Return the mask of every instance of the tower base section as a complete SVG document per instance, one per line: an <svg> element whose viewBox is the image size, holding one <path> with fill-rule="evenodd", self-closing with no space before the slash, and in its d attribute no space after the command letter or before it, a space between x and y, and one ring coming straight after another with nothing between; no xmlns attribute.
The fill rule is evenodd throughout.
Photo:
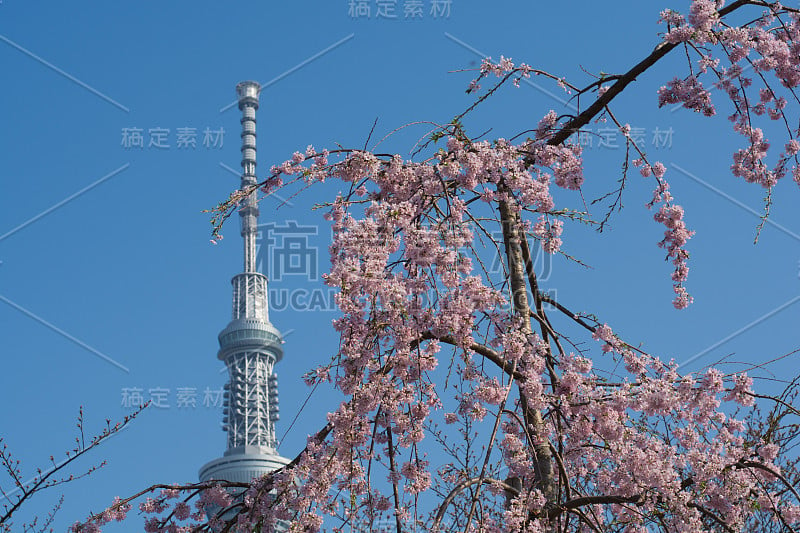
<svg viewBox="0 0 800 533"><path fill-rule="evenodd" d="M200 469L199 476L201 483L212 479L246 483L289 464L290 459L274 454L248 451L246 446L243 452L226 453L223 457L213 460L206 464Z"/></svg>
<svg viewBox="0 0 800 533"><path fill-rule="evenodd" d="M247 446L228 451L223 457L208 462L200 469L199 478L201 482L216 480L245 483L249 483L254 479L274 471L290 463L290 460L277 454L260 452L258 447ZM208 506L205 510L209 518L214 516L221 510L215 506ZM275 527L276 532L287 531L290 525L282 520ZM244 490L228 490L236 499L241 498Z"/></svg>

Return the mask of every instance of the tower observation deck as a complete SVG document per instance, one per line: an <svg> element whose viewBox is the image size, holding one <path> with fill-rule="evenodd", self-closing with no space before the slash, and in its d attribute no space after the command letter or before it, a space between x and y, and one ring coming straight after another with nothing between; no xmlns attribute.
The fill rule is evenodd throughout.
<svg viewBox="0 0 800 533"><path fill-rule="evenodd" d="M288 464L290 460L278 455L275 424L279 417L277 377L273 366L283 358L282 335L269 320L267 277L256 270L256 240L259 212L255 190L242 201L239 210L244 248L243 272L232 278L233 293L232 320L218 336L220 348L217 356L227 366L229 381L224 386L223 430L227 433L227 448L223 456L206 464L200 469L199 477L202 482L215 479L235 482L248 482ZM237 84L238 105L241 112L242 166L241 189L256 185L256 111L259 106L260 85L252 80Z"/></svg>

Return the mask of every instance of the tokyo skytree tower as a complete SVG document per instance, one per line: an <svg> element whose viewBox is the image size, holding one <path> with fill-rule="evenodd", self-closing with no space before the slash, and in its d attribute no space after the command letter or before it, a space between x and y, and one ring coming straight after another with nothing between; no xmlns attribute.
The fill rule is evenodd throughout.
<svg viewBox="0 0 800 533"><path fill-rule="evenodd" d="M223 456L206 464L200 469L199 477L202 482L214 479L236 482L247 482L288 464L290 460L278 455L275 424L278 419L277 375L274 371L275 364L281 360L283 354L281 333L269 322L268 279L256 269L256 240L259 210L255 191L240 203L241 234L244 242L244 257L243 272L232 278L233 293L232 320L218 336L220 348L217 356L227 366L229 381L225 384L223 429L227 434L227 448ZM252 80L237 84L238 106L241 111L242 166L241 185L242 190L256 184L256 111L259 106L260 85Z"/></svg>

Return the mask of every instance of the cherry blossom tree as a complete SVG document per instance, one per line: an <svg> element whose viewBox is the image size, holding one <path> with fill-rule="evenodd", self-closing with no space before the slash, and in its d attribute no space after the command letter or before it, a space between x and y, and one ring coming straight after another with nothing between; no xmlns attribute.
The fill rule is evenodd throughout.
<svg viewBox="0 0 800 533"><path fill-rule="evenodd" d="M578 313L580 302L562 301L541 291L533 259L535 247L558 255L569 224L592 224L602 228L618 207L629 169L653 181L649 217L663 227L663 238L654 240L669 259L676 310L692 304L688 284L690 231L681 206L670 192L665 165L650 158L609 106L669 53L684 55L687 67L658 91L658 105L677 104L708 117L724 108L742 144L732 157L731 174L767 191L766 218L772 192L789 172L799 185L800 10L774 2L693 0L686 15L668 9L660 14L663 42L625 73L599 76L582 86L509 58L485 59L468 89L476 103L430 133L411 159L362 149L306 150L277 165L257 187L264 193L305 191L326 180L339 180L346 192L325 204L334 235L327 284L336 288L340 316L332 323L342 340L330 360L307 373L308 384L329 383L346 397L288 466L249 484L157 485L116 503L72 529L93 532L112 519L123 519L137 497L149 496L139 509L149 515L146 531L271 531L278 520L288 522L292 531L376 530L386 523L395 531L668 532L800 531L798 444L797 377L778 397L757 394L748 375L709 368L697 374L680 374L677 365L637 348L638 339L623 339L601 318L603 309ZM532 76L552 81L571 94L579 109L573 116L547 112L530 130L490 141L473 138L465 125L469 113L506 86ZM627 149L618 188L609 192L611 209L598 217L587 209L579 194L585 179L582 150L575 137L600 117L615 125L625 138ZM237 191L214 212L216 230L252 190ZM786 137L769 143L761 123L779 124ZM553 187L574 191L575 205L557 205ZM486 267L494 256L503 262L499 274ZM203 511L212 505L221 510L206 523ZM712 99L711 87L720 88L722 97Z"/></svg>

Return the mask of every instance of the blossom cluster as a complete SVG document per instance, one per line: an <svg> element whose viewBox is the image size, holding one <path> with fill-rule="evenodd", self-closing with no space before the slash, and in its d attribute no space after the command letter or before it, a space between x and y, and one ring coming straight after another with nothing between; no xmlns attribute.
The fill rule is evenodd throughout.
<svg viewBox="0 0 800 533"><path fill-rule="evenodd" d="M735 110L729 117L735 131L745 139L746 146L733 153L732 174L749 182L772 188L790 169L794 178L800 184L800 167L793 147L800 132L795 125L790 125L785 113L787 97L779 94L780 88L768 82L766 75L770 74L795 98L794 91L800 84L800 14L797 9L786 10L779 2L763 4L767 9L763 15L741 26L732 26L721 22L718 12L723 3L709 0L693 0L687 18L672 10L662 12L660 22L667 24L668 29L664 38L666 43L687 45L698 53L697 72L682 79L676 77L658 91L659 106L680 103L685 107L710 116L716 113L709 91L702 84L699 76L714 76L713 85L727 96ZM767 160L770 145L762 129L753 125L754 120L763 115L774 121L784 121L790 141L771 167ZM756 95L752 89L754 77L763 82ZM711 45L719 50L717 58L712 55ZM745 75L751 67L755 76ZM723 58L727 60L728 66L720 65Z"/></svg>

